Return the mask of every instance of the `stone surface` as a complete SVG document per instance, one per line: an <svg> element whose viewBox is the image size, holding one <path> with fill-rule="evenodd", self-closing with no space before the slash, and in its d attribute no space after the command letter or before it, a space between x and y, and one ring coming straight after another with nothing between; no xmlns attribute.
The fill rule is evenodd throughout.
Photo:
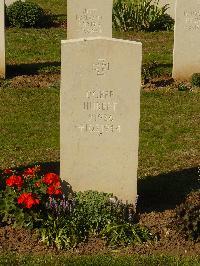
<svg viewBox="0 0 200 266"><path fill-rule="evenodd" d="M5 27L4 10L4 1L1 0L0 3L0 78L4 78L5 76Z"/></svg>
<svg viewBox="0 0 200 266"><path fill-rule="evenodd" d="M67 5L67 38L72 39L90 37L100 37L98 36L107 37L112 37L112 12L113 0L68 0Z"/></svg>
<svg viewBox="0 0 200 266"><path fill-rule="evenodd" d="M5 4L8 6L17 1L18 0L5 0ZM22 0L23 3L25 0Z"/></svg>
<svg viewBox="0 0 200 266"><path fill-rule="evenodd" d="M140 102L141 69L142 51L142 47L141 43L105 38L90 38L76 40L62 41L61 56L62 67L61 82L61 178L70 183L74 191L94 190L114 193L118 197L124 201L128 201L134 203L137 195L137 177L138 155L139 131Z"/></svg>
<svg viewBox="0 0 200 266"><path fill-rule="evenodd" d="M167 11L165 12L168 13L174 20L175 16L175 6L176 0L159 0L159 6L161 7L166 5L167 3L169 6L169 7Z"/></svg>
<svg viewBox="0 0 200 266"><path fill-rule="evenodd" d="M175 27L174 47L173 64L173 78L179 80L189 80L192 74L200 72L200 1L194 0L177 0L176 8Z"/></svg>

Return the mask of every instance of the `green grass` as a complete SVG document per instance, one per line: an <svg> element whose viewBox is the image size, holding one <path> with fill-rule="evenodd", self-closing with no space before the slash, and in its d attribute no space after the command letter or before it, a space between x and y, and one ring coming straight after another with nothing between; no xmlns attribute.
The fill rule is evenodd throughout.
<svg viewBox="0 0 200 266"><path fill-rule="evenodd" d="M183 258L163 256L114 256L109 255L101 256L82 256L78 257L52 256L24 256L18 255L11 254L7 255L0 255L0 262L1 266L16 265L16 266L20 265L33 266L41 265L56 266L68 265L81 266L90 266L94 265L99 266L107 266L105 265L114 266L157 266L198 266L200 263L199 257L190 258L184 257Z"/></svg>
<svg viewBox="0 0 200 266"><path fill-rule="evenodd" d="M0 107L2 115L0 117L0 167L12 167L18 165L42 161L55 161L59 160L59 92L58 88L38 89L0 89Z"/></svg>
<svg viewBox="0 0 200 266"><path fill-rule="evenodd" d="M67 35L65 30L59 28L41 29L23 29L11 28L6 31L6 46L7 50L6 57L8 65L26 64L30 64L46 62L52 63L53 62L60 62L60 54L61 40L66 39Z"/></svg>
<svg viewBox="0 0 200 266"><path fill-rule="evenodd" d="M140 149L139 172L139 176L154 175L158 174L161 172L165 172L197 166L199 162L198 159L200 147L200 133L199 128L200 118L198 114L199 112L200 93L169 91L163 90L163 92L143 92L141 100L141 113L140 136Z"/></svg>

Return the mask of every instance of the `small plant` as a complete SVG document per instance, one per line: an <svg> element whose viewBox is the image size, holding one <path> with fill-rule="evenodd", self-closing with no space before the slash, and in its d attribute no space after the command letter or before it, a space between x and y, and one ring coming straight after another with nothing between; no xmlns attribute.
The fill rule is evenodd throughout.
<svg viewBox="0 0 200 266"><path fill-rule="evenodd" d="M10 26L22 28L29 27L40 27L45 16L44 10L38 5L36 3L28 2L29 1L24 2L20 1L22 0L18 0L8 7L7 6L7 11L6 13L8 22Z"/></svg>
<svg viewBox="0 0 200 266"><path fill-rule="evenodd" d="M188 91L189 90L189 86L188 85L184 83L180 83L179 85L178 83L178 91Z"/></svg>
<svg viewBox="0 0 200 266"><path fill-rule="evenodd" d="M200 87L200 73L194 73L191 78L191 82L192 86Z"/></svg>
<svg viewBox="0 0 200 266"><path fill-rule="evenodd" d="M141 227L135 224L128 223L120 224L116 224L110 223L105 227L101 233L103 237L107 242L110 246L115 247L120 245L122 246L126 246L132 244L138 243L142 243L148 240L152 240L153 238L152 234L150 233L148 229L144 228Z"/></svg>
<svg viewBox="0 0 200 266"><path fill-rule="evenodd" d="M160 76L159 68L158 68L159 66L157 62L156 61L152 61L147 64L145 65L144 66L142 70L142 73L144 81L144 84L146 84L151 80L149 79L153 78L157 76Z"/></svg>
<svg viewBox="0 0 200 266"><path fill-rule="evenodd" d="M85 192L78 192L75 197L76 202L76 206L74 215L77 220L81 219L82 221L84 218L84 225L90 233L98 235L105 226L111 222L115 223L120 224L134 218L135 213L134 212L131 205L125 204L118 200L111 194L104 193L100 193L96 191L87 191Z"/></svg>
<svg viewBox="0 0 200 266"><path fill-rule="evenodd" d="M193 192L186 198L186 201L176 208L176 215L178 223L178 226L181 231L184 232L187 237L188 238L193 240L200 241L200 190Z"/></svg>

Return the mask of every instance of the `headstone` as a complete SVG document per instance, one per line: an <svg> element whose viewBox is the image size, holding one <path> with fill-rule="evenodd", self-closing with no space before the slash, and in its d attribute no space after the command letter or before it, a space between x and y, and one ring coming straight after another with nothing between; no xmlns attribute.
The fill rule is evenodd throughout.
<svg viewBox="0 0 200 266"><path fill-rule="evenodd" d="M5 0L5 4L8 6L12 4L18 0ZM20 0L23 2L25 2L25 0Z"/></svg>
<svg viewBox="0 0 200 266"><path fill-rule="evenodd" d="M177 0L176 6L175 29L174 45L173 66L173 78L179 80L189 80L193 73L200 73L200 1L196 0Z"/></svg>
<svg viewBox="0 0 200 266"><path fill-rule="evenodd" d="M168 14L174 19L175 17L175 6L176 0L159 0L158 5L159 3L159 7L164 7L162 6L168 5L168 8L166 12Z"/></svg>
<svg viewBox="0 0 200 266"><path fill-rule="evenodd" d="M61 178L67 181L72 187L74 191L94 190L112 193L124 201L135 203L137 192L137 177L138 155L139 131L140 102L141 69L142 51L142 47L141 43L108 38L96 37L96 38L62 41L61 50L61 121Z"/></svg>
<svg viewBox="0 0 200 266"><path fill-rule="evenodd" d="M112 12L113 0L68 0L67 5L67 39L75 39L89 37L97 37L101 36L106 37L112 37Z"/></svg>
<svg viewBox="0 0 200 266"><path fill-rule="evenodd" d="M4 1L1 0L0 3L0 78L4 78L5 76L5 16L4 12L5 10L4 5L5 7Z"/></svg>

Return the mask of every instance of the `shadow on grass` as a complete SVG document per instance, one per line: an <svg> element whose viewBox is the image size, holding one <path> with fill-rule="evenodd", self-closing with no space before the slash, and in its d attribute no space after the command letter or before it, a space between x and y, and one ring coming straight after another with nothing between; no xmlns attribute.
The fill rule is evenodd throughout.
<svg viewBox="0 0 200 266"><path fill-rule="evenodd" d="M163 211L169 209L173 209L179 204L183 202L187 194L188 194L195 189L200 188L200 184L198 180L198 168L188 168L190 169L185 169L178 171L172 172L165 174L161 174L157 176L149 176L138 180L138 192L139 198L138 205L138 209L140 212Z"/></svg>
<svg viewBox="0 0 200 266"><path fill-rule="evenodd" d="M16 76L27 75L33 75L51 73L53 72L60 73L60 62L44 62L42 63L33 63L29 64L11 65L7 65L7 69L6 71L7 73L6 78L12 78Z"/></svg>

